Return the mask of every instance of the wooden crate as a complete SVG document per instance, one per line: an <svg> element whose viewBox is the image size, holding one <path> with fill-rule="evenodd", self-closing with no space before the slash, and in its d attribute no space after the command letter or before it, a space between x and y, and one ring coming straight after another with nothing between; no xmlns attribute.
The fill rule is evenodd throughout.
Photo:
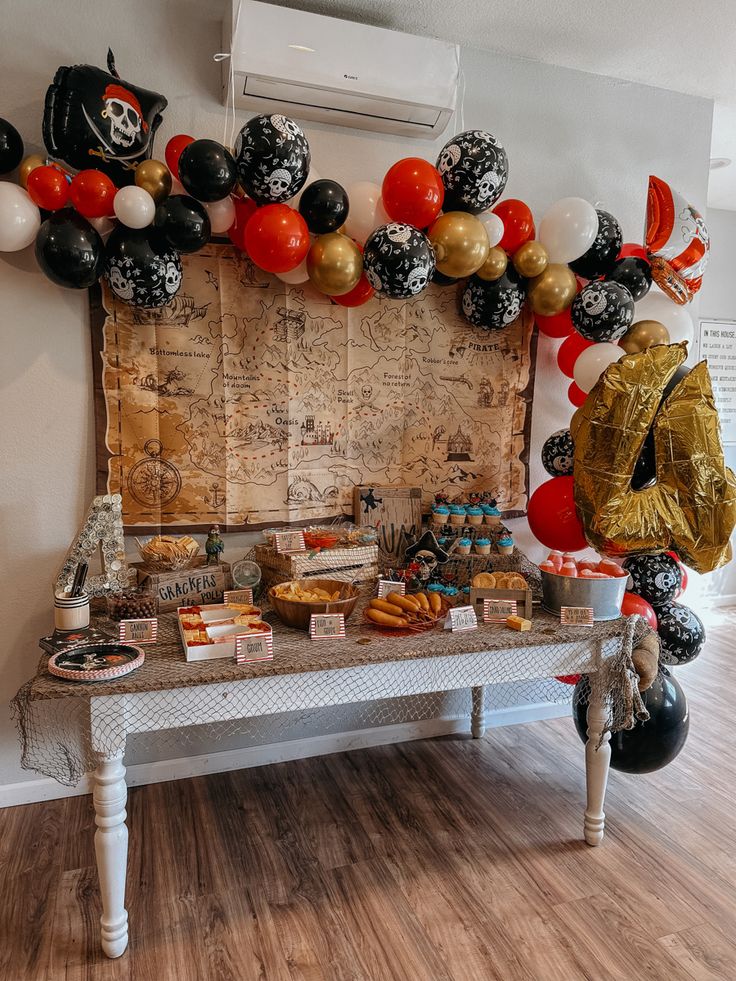
<svg viewBox="0 0 736 981"><path fill-rule="evenodd" d="M317 552L279 553L269 544L255 545L254 560L261 567L264 585L272 585L276 582L317 576L323 578L364 581L378 576L378 545L372 545L349 548L340 548L328 549Z"/></svg>
<svg viewBox="0 0 736 981"><path fill-rule="evenodd" d="M517 604L517 614L527 619L532 619L532 592L528 589L523 590L517 589L495 589L471 587L470 592L470 604L475 608L479 623L483 621L483 600L487 598L494 600L515 600Z"/></svg>
<svg viewBox="0 0 736 981"><path fill-rule="evenodd" d="M183 570L167 572L147 572L140 563L132 563L137 573L138 585L151 589L158 597L159 611L164 612L183 606L221 603L225 590L231 589L233 584L229 564L221 561L218 565L206 566L206 556L199 556L193 567Z"/></svg>

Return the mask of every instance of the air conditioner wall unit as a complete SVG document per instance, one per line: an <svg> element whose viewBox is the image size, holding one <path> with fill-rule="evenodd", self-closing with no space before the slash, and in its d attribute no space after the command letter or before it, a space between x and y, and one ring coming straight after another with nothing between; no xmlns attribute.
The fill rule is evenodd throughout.
<svg viewBox="0 0 736 981"><path fill-rule="evenodd" d="M223 60L224 101L254 112L281 113L303 119L401 135L431 138L443 133L455 109L459 69L459 49L457 45L249 0L233 0L231 22L224 25L225 50L230 50L232 58Z"/></svg>

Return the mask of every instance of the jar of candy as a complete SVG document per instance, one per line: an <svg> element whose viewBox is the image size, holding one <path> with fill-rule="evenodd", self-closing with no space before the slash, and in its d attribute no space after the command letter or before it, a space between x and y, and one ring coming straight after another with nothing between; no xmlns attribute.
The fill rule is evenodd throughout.
<svg viewBox="0 0 736 981"><path fill-rule="evenodd" d="M110 619L117 621L132 619L142 619L156 617L158 610L158 601L157 596L151 589L137 588L131 588L108 594L107 599L107 612Z"/></svg>

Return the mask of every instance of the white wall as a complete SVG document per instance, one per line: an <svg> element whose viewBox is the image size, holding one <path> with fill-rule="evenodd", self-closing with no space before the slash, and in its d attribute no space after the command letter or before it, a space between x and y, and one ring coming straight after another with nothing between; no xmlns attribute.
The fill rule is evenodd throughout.
<svg viewBox="0 0 736 981"><path fill-rule="evenodd" d="M51 627L51 581L95 487L90 348L85 296L59 290L34 271L33 256L21 255L0 260L0 289L4 354L0 385L3 475L0 504L3 533L2 651L0 655L0 703L4 704L38 663L37 638ZM575 193L598 203L621 219L627 239L641 240L648 174L664 175L698 205L705 206L712 103L670 92L468 49L463 56L465 79L464 128L487 128L505 143L510 159L508 195L525 198L538 216L554 199ZM221 139L224 131L219 72L210 55L219 50L221 9L217 3L98 0L93 4L63 0L17 0L7 5L0 45L0 113L18 125L31 151L39 147L43 94L58 65L86 62L104 65L107 46L112 43L122 77L166 94L170 104L156 142L159 157L169 136L181 131ZM316 170L345 182L361 178L379 180L394 160L414 153L433 158L459 124L435 144L307 125ZM557 343L541 339L532 431L532 487L546 477L537 462L542 439L570 421L566 387L554 360ZM0 718L0 784L33 778L19 769L16 735L8 719ZM228 541L228 557L240 555L244 541ZM523 546L529 539L520 520L516 537Z"/></svg>

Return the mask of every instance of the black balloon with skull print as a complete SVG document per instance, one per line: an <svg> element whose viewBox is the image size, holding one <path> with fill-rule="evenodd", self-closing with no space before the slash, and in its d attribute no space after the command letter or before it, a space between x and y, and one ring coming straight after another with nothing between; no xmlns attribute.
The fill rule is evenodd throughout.
<svg viewBox="0 0 736 981"><path fill-rule="evenodd" d="M699 617L686 605L675 602L668 602L656 608L658 623L658 632L660 640L660 657L662 662L671 665L680 665L688 663L695 659L701 652L706 638L704 626Z"/></svg>
<svg viewBox="0 0 736 981"><path fill-rule="evenodd" d="M520 315L525 301L527 280L520 276L510 263L501 277L490 282L474 276L469 279L462 293L460 300L461 311L468 322L475 326L488 330L501 330L513 323Z"/></svg>
<svg viewBox="0 0 736 981"><path fill-rule="evenodd" d="M179 291L182 280L182 267L179 253L163 243L161 236L152 228L134 229L119 225L111 234L106 244L104 275L114 295L123 302L136 307L160 307L168 303Z"/></svg>
<svg viewBox="0 0 736 981"><path fill-rule="evenodd" d="M310 148L305 134L297 123L282 114L262 115L251 118L241 129L234 147L239 182L248 195L258 204L283 203L294 197L303 187L307 180L311 159Z"/></svg>
<svg viewBox="0 0 736 981"><path fill-rule="evenodd" d="M681 589L682 583L682 572L677 562L669 555L665 553L656 554L640 554L628 557L623 561L623 567L632 576L632 591L656 608L672 601Z"/></svg>
<svg viewBox="0 0 736 981"><path fill-rule="evenodd" d="M108 72L90 65L59 67L46 94L42 129L44 142L49 154L77 169L96 168L107 174L118 187L134 183L135 166L152 155L154 135L162 119L162 114L168 104L165 97L155 92L146 90L119 78L112 53L108 51Z"/></svg>
<svg viewBox="0 0 736 981"><path fill-rule="evenodd" d="M574 443L569 429L561 429L550 435L545 441L542 447L541 458L544 469L552 476L569 476L573 474Z"/></svg>
<svg viewBox="0 0 736 981"><path fill-rule="evenodd" d="M492 134L481 130L469 130L456 135L445 145L438 156L436 166L442 178L445 191L443 205L444 212L461 211L478 214L491 208L502 195L508 179L508 159L505 149Z"/></svg>
<svg viewBox="0 0 736 981"><path fill-rule="evenodd" d="M435 257L433 248L425 234L407 223L391 222L375 229L366 242L363 254L363 269L369 283L379 294L395 299L408 299L421 293L431 280L435 270Z"/></svg>
<svg viewBox="0 0 736 981"><path fill-rule="evenodd" d="M586 339L595 342L617 342L628 330L634 318L634 301L628 289L617 282L601 281L596 280L587 284L574 299L570 311L573 326Z"/></svg>
<svg viewBox="0 0 736 981"><path fill-rule="evenodd" d="M587 279L594 279L607 274L613 269L622 247L623 237L620 224L614 216L605 211L597 210L598 220L598 230L594 242L583 255L569 263L571 269L578 275Z"/></svg>

